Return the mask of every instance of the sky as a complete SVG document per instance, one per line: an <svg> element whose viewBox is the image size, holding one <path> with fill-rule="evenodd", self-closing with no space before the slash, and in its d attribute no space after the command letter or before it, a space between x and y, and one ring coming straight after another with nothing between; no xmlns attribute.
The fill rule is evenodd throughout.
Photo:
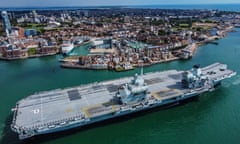
<svg viewBox="0 0 240 144"><path fill-rule="evenodd" d="M203 0L199 1L189 0L0 0L0 7L48 7L67 6L104 6L123 5L159 5L178 4L213 4L240 3L240 0Z"/></svg>

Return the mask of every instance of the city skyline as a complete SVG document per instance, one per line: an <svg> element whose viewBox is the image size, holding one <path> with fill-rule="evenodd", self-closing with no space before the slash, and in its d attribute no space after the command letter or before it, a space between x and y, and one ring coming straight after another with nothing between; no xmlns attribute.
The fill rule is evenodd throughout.
<svg viewBox="0 0 240 144"><path fill-rule="evenodd" d="M52 1L46 0L37 1L35 0L21 0L17 1L13 0L9 0L7 1L0 1L0 7L45 7L72 6L111 6L138 5L166 5L179 4L177 5L186 4L236 4L236 3L240 4L239 0L228 0L230 1L222 0L214 0L210 1L206 0L202 0L201 2L195 2L188 0L182 0L181 3L177 0L167 1L169 0L151 0L147 1L141 0L120 0L122 1L110 0L101 1L91 0L86 1L80 0L68 0L67 2L64 0L50 0Z"/></svg>

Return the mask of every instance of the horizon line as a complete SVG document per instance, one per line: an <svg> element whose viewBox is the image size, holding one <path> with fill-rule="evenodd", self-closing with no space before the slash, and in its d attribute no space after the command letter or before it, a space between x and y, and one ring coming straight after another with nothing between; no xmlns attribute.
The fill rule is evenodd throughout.
<svg viewBox="0 0 240 144"><path fill-rule="evenodd" d="M59 8L68 7L72 7L76 8L81 7L120 7L137 6L157 6L155 5L160 6L177 5L225 5L240 4L240 2L236 2L238 3L194 3L184 4L180 3L172 4L146 4L148 5L144 4L132 4L126 5L128 4L124 5L94 5L74 6L68 5L70 6L59 6L61 5L57 6L5 6L1 7L0 5L0 8L4 8L8 9L13 8L56 8L61 7Z"/></svg>

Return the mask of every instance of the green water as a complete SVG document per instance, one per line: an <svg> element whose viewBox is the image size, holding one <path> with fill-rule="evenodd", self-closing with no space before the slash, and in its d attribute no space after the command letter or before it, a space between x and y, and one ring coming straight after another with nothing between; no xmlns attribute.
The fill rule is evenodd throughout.
<svg viewBox="0 0 240 144"><path fill-rule="evenodd" d="M240 74L230 79L223 81L222 85L216 91L203 94L198 99L182 105L168 109L152 112L151 113L112 123L106 124L101 124L95 127L88 128L84 130L78 130L45 136L28 141L25 143L34 143L57 144L61 143L74 144L123 144L127 143L134 144L160 144L181 143L202 144L209 143L214 144L239 143L240 141L240 86ZM140 71L138 68L133 71L123 72L119 73L111 71L77 70L65 69L60 69L58 60L60 56L54 56L50 57L14 61L10 62L0 61L0 143L3 144L7 143L12 144L20 143L16 135L10 130L9 125L12 119L11 110L17 101L35 92L67 87L98 81L107 80L127 76L131 76L135 73ZM199 48L196 55L190 60L186 61L176 61L152 66L144 69L145 72L160 71L171 69L189 69L195 64L200 64L204 66L217 62L226 63L232 69L240 73L240 66L239 62L240 54L240 28L238 32L232 33L227 37L218 41L219 45L205 45Z"/></svg>
<svg viewBox="0 0 240 144"><path fill-rule="evenodd" d="M90 43L87 43L81 46L75 47L71 53L68 55L73 56L80 56L78 55L84 56L88 54L89 54L88 48L92 46L93 45L89 42Z"/></svg>

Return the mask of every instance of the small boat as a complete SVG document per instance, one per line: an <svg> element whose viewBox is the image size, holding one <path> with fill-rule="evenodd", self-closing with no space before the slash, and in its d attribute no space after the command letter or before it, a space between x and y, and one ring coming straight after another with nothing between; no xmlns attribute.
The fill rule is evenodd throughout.
<svg viewBox="0 0 240 144"><path fill-rule="evenodd" d="M121 66L122 65L117 65L115 68L115 70L119 72L124 71L132 70L135 68L128 62L126 63L125 63Z"/></svg>

